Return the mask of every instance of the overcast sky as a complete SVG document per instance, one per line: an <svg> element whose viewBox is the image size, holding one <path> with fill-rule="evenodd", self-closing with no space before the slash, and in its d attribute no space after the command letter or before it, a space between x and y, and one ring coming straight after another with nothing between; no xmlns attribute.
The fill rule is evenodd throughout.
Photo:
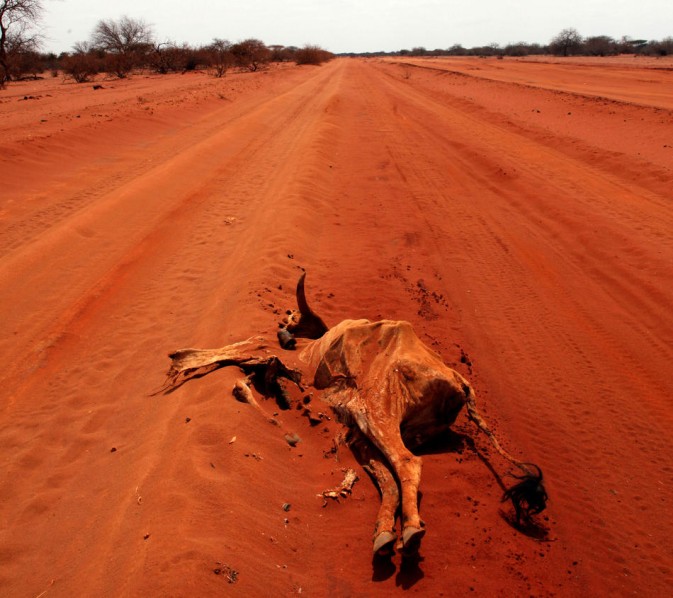
<svg viewBox="0 0 673 598"><path fill-rule="evenodd" d="M70 50L74 42L87 40L98 20L128 16L142 19L151 24L158 41L188 42L193 45L209 43L216 36L233 42L254 36L267 44L296 45L317 44L333 52L390 51L421 46L431 49L447 48L456 43L469 47L522 41L546 43L563 28L574 26L582 36L607 35L618 39L625 35L638 39L661 39L673 35L673 0L482 0L478 2L469 0L179 0L44 0L45 12L43 26L46 35L45 50L57 52Z"/></svg>

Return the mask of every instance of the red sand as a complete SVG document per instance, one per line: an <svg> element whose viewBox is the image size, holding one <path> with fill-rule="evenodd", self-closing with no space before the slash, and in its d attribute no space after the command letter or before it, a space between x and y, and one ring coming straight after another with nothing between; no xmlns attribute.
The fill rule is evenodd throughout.
<svg viewBox="0 0 673 598"><path fill-rule="evenodd" d="M673 590L673 456L670 446L673 346L673 80L670 62L569 61L557 64L510 60L387 61L342 59L319 68L286 68L216 79L200 74L103 81L104 90L52 80L15 84L0 93L0 300L2 371L0 526L0 593L7 596L288 595L386 595L407 590L425 595L669 595ZM149 396L163 381L168 351L185 346L217 346L273 330L280 313L290 305L300 265L309 270L308 290L314 307L330 324L346 317L410 319L423 339L474 383L483 413L511 452L543 466L552 500L542 519L548 537L530 538L509 526L494 476L468 444L424 457L421 512L428 529L418 567L372 568L371 533L379 498L364 474L351 499L324 507L315 494L337 483L353 458L344 448L339 462L325 456L337 426L311 428L297 410L278 417L303 440L290 449L279 431L229 394L237 372L223 369L165 396ZM462 415L457 430L475 435ZM227 583L227 566L238 572L236 583ZM503 475L506 466L492 456L494 468ZM460 362L464 350L473 366Z"/></svg>

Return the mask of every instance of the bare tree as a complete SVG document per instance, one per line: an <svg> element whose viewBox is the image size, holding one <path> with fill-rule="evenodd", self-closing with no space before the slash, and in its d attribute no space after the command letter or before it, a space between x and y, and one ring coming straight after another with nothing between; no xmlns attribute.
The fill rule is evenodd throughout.
<svg viewBox="0 0 673 598"><path fill-rule="evenodd" d="M141 19L133 19L127 16L123 16L117 22L111 19L99 21L94 30L93 37L93 44L98 47L107 51L121 53L128 52L138 47L152 43L153 35L151 26L146 23Z"/></svg>
<svg viewBox="0 0 673 598"><path fill-rule="evenodd" d="M184 70L184 61L182 55L182 50L174 41L168 40L164 42L154 44L151 55L150 62L151 66L160 74L166 74L172 71Z"/></svg>
<svg viewBox="0 0 673 598"><path fill-rule="evenodd" d="M223 39L215 38L211 44L206 48L210 64L213 68L215 76L219 78L223 76L226 72L235 62L235 58L231 50L232 44L228 41Z"/></svg>
<svg viewBox="0 0 673 598"><path fill-rule="evenodd" d="M125 77L138 62L142 60L152 48L153 40L153 34L151 26L141 19L133 19L127 16L123 16L117 21L112 19L99 21L94 30L92 37L92 42L94 46L107 52L110 56L108 60L108 69L120 78Z"/></svg>
<svg viewBox="0 0 673 598"><path fill-rule="evenodd" d="M0 89L12 78L12 65L23 52L35 51L39 46L40 36L34 29L41 17L43 9L42 0L0 0Z"/></svg>
<svg viewBox="0 0 673 598"><path fill-rule="evenodd" d="M571 28L564 29L552 39L549 47L554 54L566 56L576 53L581 48L582 42L582 37L576 29Z"/></svg>

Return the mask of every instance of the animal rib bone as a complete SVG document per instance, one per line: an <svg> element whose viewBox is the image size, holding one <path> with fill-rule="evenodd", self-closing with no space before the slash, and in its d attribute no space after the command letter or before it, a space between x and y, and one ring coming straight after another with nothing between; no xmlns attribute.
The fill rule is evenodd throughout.
<svg viewBox="0 0 673 598"><path fill-rule="evenodd" d="M344 477L340 485L334 488L323 491L321 495L324 499L331 498L329 499L337 500L341 497L346 498L352 493L352 489L357 480L359 479L356 472L351 468L344 470ZM328 503L325 499L325 505Z"/></svg>

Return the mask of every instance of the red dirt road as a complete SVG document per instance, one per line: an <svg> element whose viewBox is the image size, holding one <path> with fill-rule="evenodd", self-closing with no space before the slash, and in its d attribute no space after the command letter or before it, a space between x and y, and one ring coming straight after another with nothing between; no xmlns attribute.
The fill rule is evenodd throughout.
<svg viewBox="0 0 673 598"><path fill-rule="evenodd" d="M406 591L427 595L669 595L673 590L672 452L673 272L673 107L655 98L673 98L671 70L639 66L608 63L595 68L587 94L576 87L589 66L470 60L404 63L342 59L319 68L288 67L216 80L200 74L104 82L101 90L49 80L16 84L0 92L0 319L1 382L0 593L7 596L277 595L381 595ZM289 448L278 429L229 395L238 373L225 368L167 395L149 396L162 384L169 351L185 346L216 347L257 334L272 334L283 309L291 306L299 267L306 267L313 307L331 324L347 317L408 319L424 340L474 383L482 412L512 454L543 466L552 502L540 520L548 533L532 538L509 526L496 479L467 437L500 475L508 470L461 415L452 444L424 457L421 512L428 529L417 565L372 566L371 534L378 503L377 492L363 473L351 499L323 506L316 494L336 484L353 458L342 448L339 463L328 455L336 425L311 427L299 411L280 412L279 419L303 441Z"/></svg>

